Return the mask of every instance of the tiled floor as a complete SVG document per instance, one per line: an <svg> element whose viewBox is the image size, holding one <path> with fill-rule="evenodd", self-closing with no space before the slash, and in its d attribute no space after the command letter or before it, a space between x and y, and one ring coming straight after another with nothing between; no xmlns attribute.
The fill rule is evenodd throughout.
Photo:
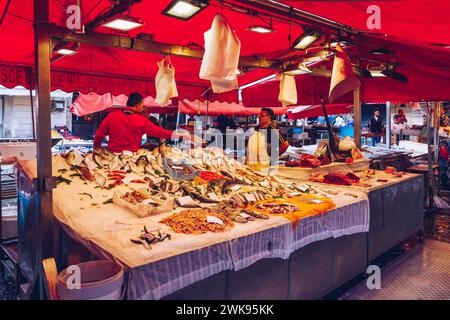
<svg viewBox="0 0 450 320"><path fill-rule="evenodd" d="M339 300L450 300L450 243L427 239L426 238L425 243L418 245L414 248L405 252L399 257L381 269L381 289L368 289L365 280L360 283L341 296Z"/></svg>

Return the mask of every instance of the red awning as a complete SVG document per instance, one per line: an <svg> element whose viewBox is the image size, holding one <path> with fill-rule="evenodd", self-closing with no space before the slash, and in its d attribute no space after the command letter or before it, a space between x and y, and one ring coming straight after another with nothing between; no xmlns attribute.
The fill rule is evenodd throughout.
<svg viewBox="0 0 450 320"><path fill-rule="evenodd" d="M245 108L242 103L233 103L214 101L209 102L198 100L191 101L186 99L178 102L179 107L166 107L158 104L153 97L149 96L144 99L144 103L147 108L147 113L167 113L179 110L182 113L196 115L206 115L207 113L212 116L217 116L222 114L240 116L260 114L262 108ZM90 114L101 111L110 111L120 109L120 107L125 107L128 97L123 94L116 96L109 93L102 95L94 93L88 94L80 94L70 108L71 112L79 116ZM288 108L273 108L274 112L278 115L287 113Z"/></svg>
<svg viewBox="0 0 450 320"><path fill-rule="evenodd" d="M436 100L449 99L449 49L445 49L445 45L450 45L450 35L447 22L450 15L447 1L401 0L397 1L353 2L319 1L281 1L291 5L358 28L365 34L360 41L364 45L370 43L370 49L387 45L395 51L400 72L408 76L409 83L405 84L389 79L376 79L364 80L362 96L367 101L393 101ZM61 89L65 91L73 91L120 94L126 92L139 91L146 95L154 96L154 80L157 70L156 62L162 59L161 55L116 48L108 48L82 44L79 52L52 63L52 89ZM151 0L133 4L133 14L146 22L146 26L130 31L131 37L143 32L154 36L156 41L183 45L204 46L203 33L210 28L214 15L223 10L213 2L204 10L189 20L185 21L162 15L162 11L168 5L168 0ZM33 26L33 0L12 1L0 29L0 43L9 47L0 49L0 62L12 65L33 66L34 59ZM266 34L259 34L246 30L253 22L252 17L225 7L223 11L241 42L241 55L249 56L254 55L272 59L280 58L289 51L289 33L293 38L302 33L301 27L274 19L273 27L277 32ZM209 86L209 82L199 79L200 60L173 56L171 60L175 67L180 99L197 99ZM82 22L88 22L110 6L110 1L82 1ZM66 24L65 6L76 2L73 0L60 1L50 1L50 22L62 26ZM368 15L365 10L371 4L377 4L381 9L381 30L368 30L366 24ZM263 90L261 96L247 94L244 101L245 105L255 104L252 99L264 100L258 106L269 105L269 100L278 95L278 89ZM248 72L238 79L240 86L272 71L257 69ZM300 95L309 96L309 101L300 99L299 103L316 104L318 83L309 92L299 88ZM0 84L5 84L9 87L24 83L23 79L13 80L14 75L9 74L4 82L3 69ZM223 101L237 101L236 91L226 95L208 99ZM0 13L5 7L7 0L0 0ZM112 31L100 27L95 31L107 33ZM324 85L322 93L327 97L328 85ZM313 83L329 80L318 78ZM434 46L430 43L441 43L441 46ZM368 47L361 50L367 52Z"/></svg>

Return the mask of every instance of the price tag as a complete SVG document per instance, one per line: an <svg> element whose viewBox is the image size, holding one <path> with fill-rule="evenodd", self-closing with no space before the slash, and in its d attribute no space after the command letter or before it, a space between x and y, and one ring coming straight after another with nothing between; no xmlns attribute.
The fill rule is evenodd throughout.
<svg viewBox="0 0 450 320"><path fill-rule="evenodd" d="M289 193L288 196L293 197L299 196L302 194L299 192L291 192L293 193Z"/></svg>
<svg viewBox="0 0 450 320"><path fill-rule="evenodd" d="M240 185L234 185L234 186L230 188L230 189L234 191L237 191L242 188L241 187Z"/></svg>
<svg viewBox="0 0 450 320"><path fill-rule="evenodd" d="M316 204L319 204L324 202L324 201L317 199L313 199L310 201Z"/></svg>
<svg viewBox="0 0 450 320"><path fill-rule="evenodd" d="M212 193L208 193L209 198L213 200L217 200L218 201L219 199L216 194L211 192Z"/></svg>
<svg viewBox="0 0 450 320"><path fill-rule="evenodd" d="M130 183L131 183L132 180L134 180L134 177L130 175L126 175L121 181L123 181L121 182L127 185Z"/></svg>
<svg viewBox="0 0 450 320"><path fill-rule="evenodd" d="M256 202L256 199L254 194L252 194L248 193L250 194L245 194L244 196L248 202Z"/></svg>
<svg viewBox="0 0 450 320"><path fill-rule="evenodd" d="M125 156L133 157L131 156L133 156L133 152L126 150L125 150L121 153Z"/></svg>
<svg viewBox="0 0 450 320"><path fill-rule="evenodd" d="M189 204L195 204L195 202L192 198L191 196L186 196L182 197L177 199L179 200L177 200L181 207L182 206Z"/></svg>
<svg viewBox="0 0 450 320"><path fill-rule="evenodd" d="M250 216L250 215L243 212L242 211L239 215L243 218L246 219L252 216Z"/></svg>
<svg viewBox="0 0 450 320"><path fill-rule="evenodd" d="M223 221L215 216L207 216L207 222L209 223L213 223L222 225L224 224Z"/></svg>

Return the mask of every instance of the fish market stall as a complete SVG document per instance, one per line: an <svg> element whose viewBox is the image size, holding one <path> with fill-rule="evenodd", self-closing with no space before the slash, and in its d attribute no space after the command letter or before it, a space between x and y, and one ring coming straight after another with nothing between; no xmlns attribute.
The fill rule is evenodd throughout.
<svg viewBox="0 0 450 320"><path fill-rule="evenodd" d="M53 172L58 181L53 197L54 215L67 234L83 244L98 257L113 260L122 265L128 273L127 299L155 299L176 297L219 298L241 299L264 298L281 299L303 297L315 298L327 292L365 270L367 260L366 239L369 228L369 205L366 194L357 190L345 193L325 193L302 182L291 182L274 177L266 177L225 156L221 150L214 149L192 150L187 154L173 148L162 147L151 152L142 149L135 153L112 154L108 152L94 153L71 152L53 157ZM22 160L19 164L19 190L28 190L25 186L35 175L35 162ZM308 274L303 273L313 260L301 258L310 251L311 246L321 246L311 256L323 255L336 260L329 264L317 263ZM342 254L350 244L360 249ZM322 281L312 283L309 279L318 278L321 274L325 276ZM23 221L27 221L27 209L22 207ZM298 266L294 269L286 267L290 264ZM199 285L205 290L198 292ZM268 290L269 283L275 285ZM291 278L296 280L289 284Z"/></svg>

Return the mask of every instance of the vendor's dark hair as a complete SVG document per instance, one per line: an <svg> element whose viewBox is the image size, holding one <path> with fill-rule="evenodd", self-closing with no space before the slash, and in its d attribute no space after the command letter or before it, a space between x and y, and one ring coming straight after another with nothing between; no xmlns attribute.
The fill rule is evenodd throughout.
<svg viewBox="0 0 450 320"><path fill-rule="evenodd" d="M261 111L265 111L270 115L271 119L271 120L275 120L275 115L273 110L269 108L262 108Z"/></svg>
<svg viewBox="0 0 450 320"><path fill-rule="evenodd" d="M143 96L140 94L136 92L130 94L128 99L127 102L127 106L133 107L141 103L143 99Z"/></svg>

